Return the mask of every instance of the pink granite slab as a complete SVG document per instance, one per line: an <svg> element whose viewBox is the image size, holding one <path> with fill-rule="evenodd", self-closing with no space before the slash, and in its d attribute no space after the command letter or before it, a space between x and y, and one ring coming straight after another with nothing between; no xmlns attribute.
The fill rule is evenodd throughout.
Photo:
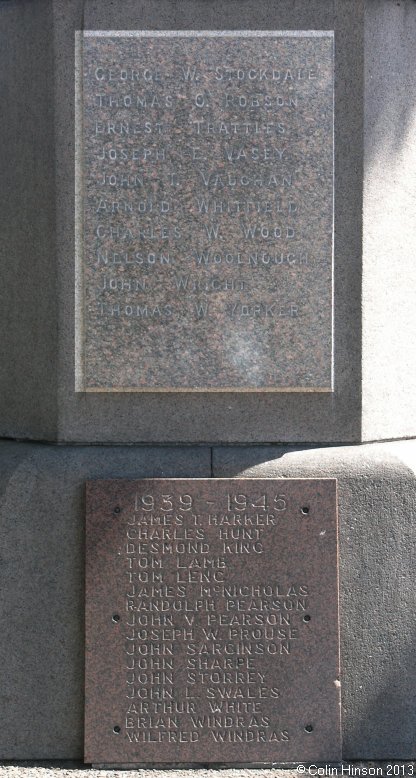
<svg viewBox="0 0 416 778"><path fill-rule="evenodd" d="M331 33L107 33L84 33L79 126L78 188L81 200L78 242L78 369L81 389L89 391L198 390L332 391L333 164L333 38Z"/></svg>

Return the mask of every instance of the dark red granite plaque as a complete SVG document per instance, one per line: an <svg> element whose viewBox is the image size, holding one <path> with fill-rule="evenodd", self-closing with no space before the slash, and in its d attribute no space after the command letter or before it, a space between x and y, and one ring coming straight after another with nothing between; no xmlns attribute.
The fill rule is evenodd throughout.
<svg viewBox="0 0 416 778"><path fill-rule="evenodd" d="M90 481L87 486L85 762L100 764L218 763L241 764L337 761L341 757L338 605L336 480L327 479L147 479Z"/></svg>
<svg viewBox="0 0 416 778"><path fill-rule="evenodd" d="M333 161L333 37L331 32L89 32L80 37L77 135L77 389L81 391L332 391Z"/></svg>

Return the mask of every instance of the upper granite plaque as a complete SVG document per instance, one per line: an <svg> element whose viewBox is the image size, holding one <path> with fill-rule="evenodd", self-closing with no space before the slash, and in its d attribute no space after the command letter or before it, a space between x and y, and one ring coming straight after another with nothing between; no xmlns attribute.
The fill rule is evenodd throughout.
<svg viewBox="0 0 416 778"><path fill-rule="evenodd" d="M329 32L203 32L84 32L78 41L77 158L77 391L240 391L332 391L333 151L333 34Z"/></svg>

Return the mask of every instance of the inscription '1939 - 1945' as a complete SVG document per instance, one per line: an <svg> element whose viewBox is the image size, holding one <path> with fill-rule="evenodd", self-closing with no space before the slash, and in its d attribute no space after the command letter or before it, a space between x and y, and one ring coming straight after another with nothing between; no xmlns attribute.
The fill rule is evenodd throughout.
<svg viewBox="0 0 416 778"><path fill-rule="evenodd" d="M86 760L98 762L199 761L291 761L333 757L339 747L339 703L335 481L273 481L246 480L239 484L226 480L165 480L91 482L88 487L87 548L87 661ZM321 657L321 643L325 643L325 657Z"/></svg>
<svg viewBox="0 0 416 778"><path fill-rule="evenodd" d="M332 386L333 46L332 33L86 33L82 35L78 108L78 181L77 388L82 391L211 390L301 390L330 391Z"/></svg>

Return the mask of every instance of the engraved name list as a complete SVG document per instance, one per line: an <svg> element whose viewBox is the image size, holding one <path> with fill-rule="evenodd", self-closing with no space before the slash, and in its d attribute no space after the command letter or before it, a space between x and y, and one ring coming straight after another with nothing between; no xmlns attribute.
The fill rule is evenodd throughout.
<svg viewBox="0 0 416 778"><path fill-rule="evenodd" d="M113 763L225 761L236 762L301 760L339 754L339 723L336 495L334 481L204 480L151 480L88 483L87 555L87 638L86 761Z"/></svg>
<svg viewBox="0 0 416 778"><path fill-rule="evenodd" d="M82 37L82 75L79 80L78 125L77 388L83 391L204 390L332 390L333 63L332 33L84 33Z"/></svg>

